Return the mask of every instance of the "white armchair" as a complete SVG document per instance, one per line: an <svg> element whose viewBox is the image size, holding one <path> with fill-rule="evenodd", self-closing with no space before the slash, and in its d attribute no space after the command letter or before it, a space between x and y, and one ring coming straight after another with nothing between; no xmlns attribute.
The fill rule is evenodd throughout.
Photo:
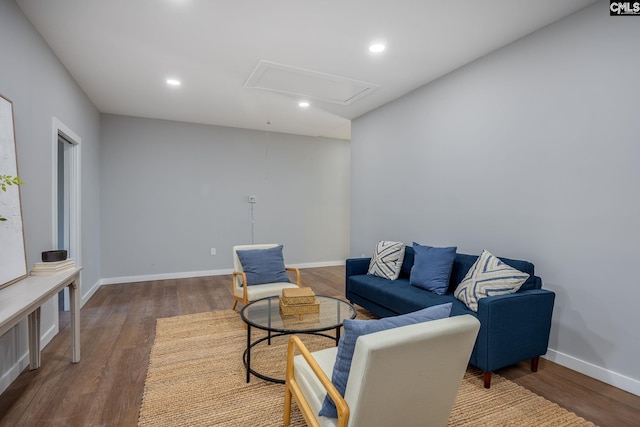
<svg viewBox="0 0 640 427"><path fill-rule="evenodd" d="M343 399L330 381L337 351L336 347L310 353L297 336L290 337L287 359L284 414L284 425L290 425L291 397L295 398L296 402L309 426L368 427L385 426L442 426L446 425L473 348L480 325L477 319L467 314L405 326L360 336L357 341ZM338 408L338 419L317 416L327 391Z"/></svg>
<svg viewBox="0 0 640 427"><path fill-rule="evenodd" d="M278 247L278 244L255 244L253 245L239 245L233 247L233 259L234 263L233 282L233 291L234 301L232 309L235 310L237 303L241 302L245 305L252 301L262 298L280 295L283 288L293 288L301 286L300 273L298 269L293 267L284 267L285 271L291 271L295 273L296 277L295 283L281 281L256 285L248 285L247 277L242 264L238 255L238 251L253 250L270 249Z"/></svg>

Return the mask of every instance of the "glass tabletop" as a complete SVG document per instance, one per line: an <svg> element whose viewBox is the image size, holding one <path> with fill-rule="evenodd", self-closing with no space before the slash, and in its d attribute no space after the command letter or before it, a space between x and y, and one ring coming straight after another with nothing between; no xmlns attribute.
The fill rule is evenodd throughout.
<svg viewBox="0 0 640 427"><path fill-rule="evenodd" d="M332 297L315 295L320 307L319 313L289 315L285 315L280 312L278 296L267 297L250 303L241 310L241 318L248 324L263 330L287 333L317 332L337 328L343 324L344 319L352 319L356 317L356 311L353 305L346 301Z"/></svg>

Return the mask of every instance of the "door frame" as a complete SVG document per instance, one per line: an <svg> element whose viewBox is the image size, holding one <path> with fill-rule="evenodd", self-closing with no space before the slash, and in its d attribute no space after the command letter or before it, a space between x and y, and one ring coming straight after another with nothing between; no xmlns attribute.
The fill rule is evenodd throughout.
<svg viewBox="0 0 640 427"><path fill-rule="evenodd" d="M58 241L58 157L58 140L60 135L71 144L69 151L69 178L70 182L69 207L69 213L70 217L69 226L69 246L70 250L69 257L74 259L77 266L82 265L81 256L81 170L80 166L81 152L81 138L73 131L58 119L53 116L52 138L52 247L57 247Z"/></svg>

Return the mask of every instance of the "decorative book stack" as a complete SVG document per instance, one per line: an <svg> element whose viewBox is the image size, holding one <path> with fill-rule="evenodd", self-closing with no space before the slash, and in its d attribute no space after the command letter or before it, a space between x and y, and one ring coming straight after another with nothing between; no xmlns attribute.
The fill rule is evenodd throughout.
<svg viewBox="0 0 640 427"><path fill-rule="evenodd" d="M75 263L74 259L70 258L65 260L52 262L36 262L30 274L34 276L38 276L51 275L59 273L64 271L71 270L75 268Z"/></svg>
<svg viewBox="0 0 640 427"><path fill-rule="evenodd" d="M281 313L285 315L292 315L315 314L320 313L320 304L311 288L307 287L301 287L299 288L287 288L282 290L282 294L279 301Z"/></svg>

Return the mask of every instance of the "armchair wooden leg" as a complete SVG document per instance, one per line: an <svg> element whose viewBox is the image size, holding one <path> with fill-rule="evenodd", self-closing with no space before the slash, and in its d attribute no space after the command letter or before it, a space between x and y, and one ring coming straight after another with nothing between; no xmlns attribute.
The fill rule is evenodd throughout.
<svg viewBox="0 0 640 427"><path fill-rule="evenodd" d="M234 298L234 304L233 302L232 310L235 310L236 306L237 306L238 300L235 300Z"/></svg>
<svg viewBox="0 0 640 427"><path fill-rule="evenodd" d="M532 372L536 372L538 371L539 359L541 358L537 357L534 357L536 358L531 359L531 370Z"/></svg>
<svg viewBox="0 0 640 427"><path fill-rule="evenodd" d="M291 391L287 385L285 385L284 409L283 418L283 422L285 426L289 426L290 424L291 408L291 403L292 395Z"/></svg>
<svg viewBox="0 0 640 427"><path fill-rule="evenodd" d="M492 372L484 372L484 388L488 389L490 388Z"/></svg>

